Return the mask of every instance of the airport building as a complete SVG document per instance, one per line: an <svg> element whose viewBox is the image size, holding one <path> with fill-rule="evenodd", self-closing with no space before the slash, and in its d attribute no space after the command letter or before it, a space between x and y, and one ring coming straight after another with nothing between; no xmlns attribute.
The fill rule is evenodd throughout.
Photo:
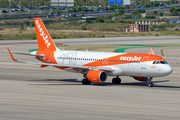
<svg viewBox="0 0 180 120"><path fill-rule="evenodd" d="M74 6L74 0L51 0L51 6L63 6L70 7Z"/></svg>
<svg viewBox="0 0 180 120"><path fill-rule="evenodd" d="M148 32L148 28L149 30L147 20L145 24L143 20L141 25L140 21L138 25L137 23L135 24L129 24L129 28L130 32Z"/></svg>

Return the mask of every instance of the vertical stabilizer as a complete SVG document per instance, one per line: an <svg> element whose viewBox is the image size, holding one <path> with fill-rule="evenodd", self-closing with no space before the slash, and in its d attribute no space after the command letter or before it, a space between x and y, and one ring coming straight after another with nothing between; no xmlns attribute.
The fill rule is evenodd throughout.
<svg viewBox="0 0 180 120"><path fill-rule="evenodd" d="M34 22L35 26L37 39L39 51L46 49L50 49L54 51L56 50L56 47L49 34L42 21L40 18L34 18Z"/></svg>

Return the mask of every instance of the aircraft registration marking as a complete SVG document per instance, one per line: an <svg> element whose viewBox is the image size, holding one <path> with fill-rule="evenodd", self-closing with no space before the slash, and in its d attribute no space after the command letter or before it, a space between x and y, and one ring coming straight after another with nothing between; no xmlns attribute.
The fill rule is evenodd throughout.
<svg viewBox="0 0 180 120"><path fill-rule="evenodd" d="M151 65L151 69L156 69L158 67L155 65Z"/></svg>

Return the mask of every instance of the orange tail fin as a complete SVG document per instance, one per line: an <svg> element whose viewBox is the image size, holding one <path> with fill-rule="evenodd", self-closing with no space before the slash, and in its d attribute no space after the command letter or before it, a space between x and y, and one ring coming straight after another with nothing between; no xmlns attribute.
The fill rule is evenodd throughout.
<svg viewBox="0 0 180 120"><path fill-rule="evenodd" d="M37 39L38 45L38 47L40 51L46 49L56 50L56 47L49 34L42 21L40 18L34 18L34 22L35 26Z"/></svg>

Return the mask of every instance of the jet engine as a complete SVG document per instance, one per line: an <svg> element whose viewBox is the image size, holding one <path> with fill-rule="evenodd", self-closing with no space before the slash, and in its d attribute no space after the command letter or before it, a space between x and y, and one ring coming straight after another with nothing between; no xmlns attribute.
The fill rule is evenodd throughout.
<svg viewBox="0 0 180 120"><path fill-rule="evenodd" d="M107 73L103 71L99 70L92 70L88 71L87 75L87 79L92 82L97 83L101 83L106 81L107 77Z"/></svg>

